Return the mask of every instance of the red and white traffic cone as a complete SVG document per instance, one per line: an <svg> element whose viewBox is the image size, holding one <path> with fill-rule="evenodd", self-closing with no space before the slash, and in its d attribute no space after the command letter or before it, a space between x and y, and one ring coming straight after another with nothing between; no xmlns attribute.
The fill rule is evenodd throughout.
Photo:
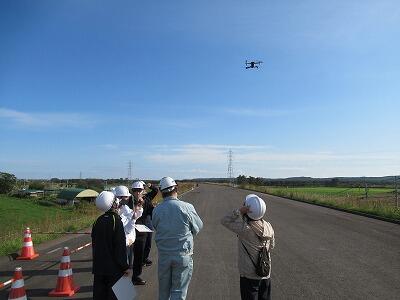
<svg viewBox="0 0 400 300"><path fill-rule="evenodd" d="M34 259L40 255L36 253L35 253L31 236L31 232L29 227L27 227L24 233L24 235L23 246L21 250L21 254L18 258L17 256L17 260L30 260Z"/></svg>
<svg viewBox="0 0 400 300"><path fill-rule="evenodd" d="M16 267L18 268L15 268L14 276L12 282L11 288L8 299L11 300L25 300L27 299L24 285L24 280L22 274L22 268L20 267Z"/></svg>
<svg viewBox="0 0 400 300"><path fill-rule="evenodd" d="M80 286L74 286L72 269L70 259L70 252L68 247L64 247L59 270L56 288L49 293L49 296L60 297L67 296L71 296L75 294L79 290Z"/></svg>

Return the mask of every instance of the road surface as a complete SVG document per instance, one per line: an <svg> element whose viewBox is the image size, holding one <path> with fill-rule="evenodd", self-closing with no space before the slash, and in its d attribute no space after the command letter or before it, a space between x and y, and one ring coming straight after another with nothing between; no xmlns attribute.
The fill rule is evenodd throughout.
<svg viewBox="0 0 400 300"><path fill-rule="evenodd" d="M272 254L272 295L274 299L399 299L400 291L400 226L390 223L282 198L256 193L267 201L267 218L272 224L276 233L276 246ZM232 300L239 299L239 277L237 269L237 237L220 225L220 220L223 215L240 206L245 196L252 192L216 185L202 185L181 198L193 204L204 222L204 228L195 240L194 272L187 299L194 300L228 299ZM66 245L73 249L90 241L90 236L67 236L61 241L55 241L35 248L41 255L37 260L29 262L0 262L0 283L8 280L15 266L22 265L27 293L30 299L51 299L45 295L56 285L61 249L55 250ZM71 255L74 279L81 289L73 299L92 299L91 251L90 247ZM143 278L148 281L148 285L137 287L139 299L156 300L158 293L156 255L156 248L154 242L151 255L155 264L144 269ZM0 299L7 299L9 288L0 290Z"/></svg>

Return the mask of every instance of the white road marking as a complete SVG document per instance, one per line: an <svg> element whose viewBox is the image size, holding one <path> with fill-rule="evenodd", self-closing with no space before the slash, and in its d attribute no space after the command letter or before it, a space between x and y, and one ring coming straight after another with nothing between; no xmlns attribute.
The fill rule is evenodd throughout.
<svg viewBox="0 0 400 300"><path fill-rule="evenodd" d="M53 250L52 250L46 253L47 254L49 254L57 251L61 249L61 247L58 248Z"/></svg>

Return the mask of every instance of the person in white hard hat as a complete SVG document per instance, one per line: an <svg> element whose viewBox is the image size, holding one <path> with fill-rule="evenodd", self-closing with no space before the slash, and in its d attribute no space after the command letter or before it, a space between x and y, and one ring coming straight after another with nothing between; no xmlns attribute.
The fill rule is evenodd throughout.
<svg viewBox="0 0 400 300"><path fill-rule="evenodd" d="M144 195L146 184L142 181L136 181L132 183L131 194L132 192L132 199L129 205L141 205L143 208L143 213L141 217L136 220L136 223L146 225L146 220L148 216L152 214L154 206L152 202L156 196L158 192L158 188L150 183L147 186L151 191ZM140 232L136 231L136 240L133 246L134 255L133 262L133 275L132 280L134 285L145 285L147 282L140 277L143 269L143 265L151 266L152 262L146 256L146 242L149 238L151 243L151 235L146 232Z"/></svg>
<svg viewBox="0 0 400 300"><path fill-rule="evenodd" d="M133 206L133 210L127 206L129 199L132 195L129 193L129 189L125 186L121 185L114 188L113 194L118 198L120 202L118 212L121 218L123 224L126 237L127 252L128 262L129 266L132 267L133 251L133 243L135 242L136 236L135 224L137 219L141 217L143 212L143 208L139 205Z"/></svg>
<svg viewBox="0 0 400 300"><path fill-rule="evenodd" d="M158 269L159 291L159 300L178 299L186 299L188 287L192 276L193 268L193 262L192 258L194 247L193 239L203 227L203 223L192 204L182 201L177 198L178 187L175 181L170 177L165 177L160 180L160 190L164 201L154 208L152 219L153 225L156 232L155 239L158 250Z"/></svg>
<svg viewBox="0 0 400 300"><path fill-rule="evenodd" d="M106 299L109 300L117 300L112 290L112 287L122 276L130 276L129 268L126 257L126 241L125 234L122 222L117 212L119 201L112 192L104 191L97 196L95 203L98 209L104 213L93 224L91 236L92 240L93 265L92 272L94 274L93 291L93 299L98 300Z"/></svg>
<svg viewBox="0 0 400 300"><path fill-rule="evenodd" d="M240 276L240 285L241 299L250 300L262 300L271 299L271 289L270 270L268 275L263 277L257 276L255 265L258 261L259 252L265 243L268 251L274 248L275 242L274 230L269 222L263 220L266 210L266 205L263 199L254 194L246 195L244 205L230 213L221 220L222 225L237 235L238 239L239 255L238 260L238 264Z"/></svg>

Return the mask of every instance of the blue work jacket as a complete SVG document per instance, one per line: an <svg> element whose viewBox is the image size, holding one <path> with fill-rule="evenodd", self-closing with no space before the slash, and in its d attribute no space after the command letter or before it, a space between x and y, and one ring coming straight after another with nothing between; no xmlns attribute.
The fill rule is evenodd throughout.
<svg viewBox="0 0 400 300"><path fill-rule="evenodd" d="M155 239L159 254L174 255L193 255L193 236L197 235L203 226L203 223L192 204L180 200L174 197L168 197L163 199L163 202L154 208L152 218L152 223L156 232Z"/></svg>

